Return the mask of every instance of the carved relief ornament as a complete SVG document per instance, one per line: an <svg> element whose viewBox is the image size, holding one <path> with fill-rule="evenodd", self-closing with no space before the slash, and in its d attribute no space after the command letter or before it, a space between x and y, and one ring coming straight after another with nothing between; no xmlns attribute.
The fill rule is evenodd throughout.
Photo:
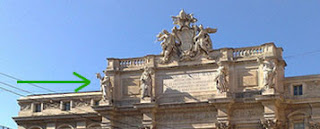
<svg viewBox="0 0 320 129"><path fill-rule="evenodd" d="M190 26L191 22L192 23L198 22L197 21L196 17L195 19L192 14L188 14L183 10L181 10L179 14L180 15L174 16L172 18L174 22L172 23L179 26L177 28L176 26L172 28L172 32L170 33L166 30L164 30L157 35L158 41L163 41L161 42L162 50L161 54L163 56L162 63L168 63L168 61L173 58L171 57L176 57L178 60L183 61L194 60L201 52L205 54L209 60L210 59L212 58L209 56L210 51L212 51L212 42L209 35L210 33L214 33L218 30L217 29L209 28L205 28L201 25L197 26L198 25L194 25Z"/></svg>
<svg viewBox="0 0 320 129"><path fill-rule="evenodd" d="M309 125L309 129L320 129L320 122L314 123L316 122L310 122Z"/></svg>
<svg viewBox="0 0 320 129"><path fill-rule="evenodd" d="M233 126L228 122L218 122L214 125L216 125L216 129L233 129Z"/></svg>

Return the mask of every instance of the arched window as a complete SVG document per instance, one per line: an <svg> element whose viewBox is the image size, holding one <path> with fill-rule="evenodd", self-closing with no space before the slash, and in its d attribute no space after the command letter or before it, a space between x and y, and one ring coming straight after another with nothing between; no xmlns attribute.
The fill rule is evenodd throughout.
<svg viewBox="0 0 320 129"><path fill-rule="evenodd" d="M58 129L74 129L71 125L65 124L58 126Z"/></svg>
<svg viewBox="0 0 320 129"><path fill-rule="evenodd" d="M38 126L32 126L27 129L44 129L42 127Z"/></svg>
<svg viewBox="0 0 320 129"><path fill-rule="evenodd" d="M288 115L289 121L289 128L292 129L305 129L308 125L308 119L310 115L307 112L301 111L300 110L298 111L293 112Z"/></svg>
<svg viewBox="0 0 320 129"><path fill-rule="evenodd" d="M100 123L93 123L88 126L87 125L87 129L101 129Z"/></svg>

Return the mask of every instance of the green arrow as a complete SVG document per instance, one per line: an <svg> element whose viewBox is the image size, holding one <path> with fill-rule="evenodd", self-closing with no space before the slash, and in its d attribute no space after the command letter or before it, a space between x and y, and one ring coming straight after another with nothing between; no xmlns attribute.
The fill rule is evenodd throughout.
<svg viewBox="0 0 320 129"><path fill-rule="evenodd" d="M85 87L90 84L90 80L87 79L79 74L75 72L73 72L73 74L83 80L79 81L28 81L18 80L17 83L85 83L79 87L75 89L75 92L77 92Z"/></svg>

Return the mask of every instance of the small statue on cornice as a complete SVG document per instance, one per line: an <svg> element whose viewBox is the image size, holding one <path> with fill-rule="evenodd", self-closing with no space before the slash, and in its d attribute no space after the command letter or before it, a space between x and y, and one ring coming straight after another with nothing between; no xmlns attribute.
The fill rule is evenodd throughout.
<svg viewBox="0 0 320 129"><path fill-rule="evenodd" d="M221 93L223 92L227 92L229 89L228 85L227 76L228 73L226 68L221 64L220 64L218 69L217 70L217 74L214 80L218 91Z"/></svg>
<svg viewBox="0 0 320 129"><path fill-rule="evenodd" d="M106 75L103 78L100 73L96 73L96 76L99 80L100 78L100 87L101 85L100 89L102 93L102 97L104 101L108 101L110 104L112 101L112 86L111 82L110 77Z"/></svg>
<svg viewBox="0 0 320 129"><path fill-rule="evenodd" d="M144 69L144 70L140 78L140 83L141 95L141 99L144 99L146 97L151 97L152 87L152 78L151 76L153 73L152 69L146 66Z"/></svg>
<svg viewBox="0 0 320 129"><path fill-rule="evenodd" d="M208 57L209 59L209 53L212 49L212 42L210 38L209 33L214 33L218 30L217 29L209 28L209 27L205 29L204 29L202 25L200 25L199 28L200 31L199 32L193 39L195 43L195 51L200 52L201 50L205 52L205 53Z"/></svg>

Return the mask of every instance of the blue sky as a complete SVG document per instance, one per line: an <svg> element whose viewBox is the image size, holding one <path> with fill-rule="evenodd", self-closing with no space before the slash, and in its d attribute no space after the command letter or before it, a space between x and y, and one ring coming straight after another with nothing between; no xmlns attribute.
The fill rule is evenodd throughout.
<svg viewBox="0 0 320 129"><path fill-rule="evenodd" d="M132 1L114 0L106 1L60 0L42 0L22 1L0 0L0 72L8 74L21 79L30 80L77 80L71 72L76 72L90 79L92 83L81 91L90 91L99 90L99 82L95 78L95 73L100 72L106 68L106 57L122 58L143 56L149 54L159 54L161 50L160 44L155 42L157 34L163 29L169 30L173 27L171 17L183 9L188 13L193 13L198 20L198 24L218 28L218 33L211 35L214 49L226 47L242 47L259 45L269 42L273 42L284 49L284 56L287 63L286 76L292 76L314 74L319 74L320 44L320 1L316 0L300 1L271 0L265 1L250 0L234 1L174 1L170 0L154 1L146 0ZM18 128L11 117L16 116L19 110L16 100L20 97L0 89L0 125L5 125L14 128ZM5 82L35 93L49 93L41 89L25 84L17 85L15 80L0 75L0 82ZM41 84L41 86L60 92L72 92L79 84ZM0 86L27 95L22 92L0 84ZM319 53L303 54L315 51Z"/></svg>

